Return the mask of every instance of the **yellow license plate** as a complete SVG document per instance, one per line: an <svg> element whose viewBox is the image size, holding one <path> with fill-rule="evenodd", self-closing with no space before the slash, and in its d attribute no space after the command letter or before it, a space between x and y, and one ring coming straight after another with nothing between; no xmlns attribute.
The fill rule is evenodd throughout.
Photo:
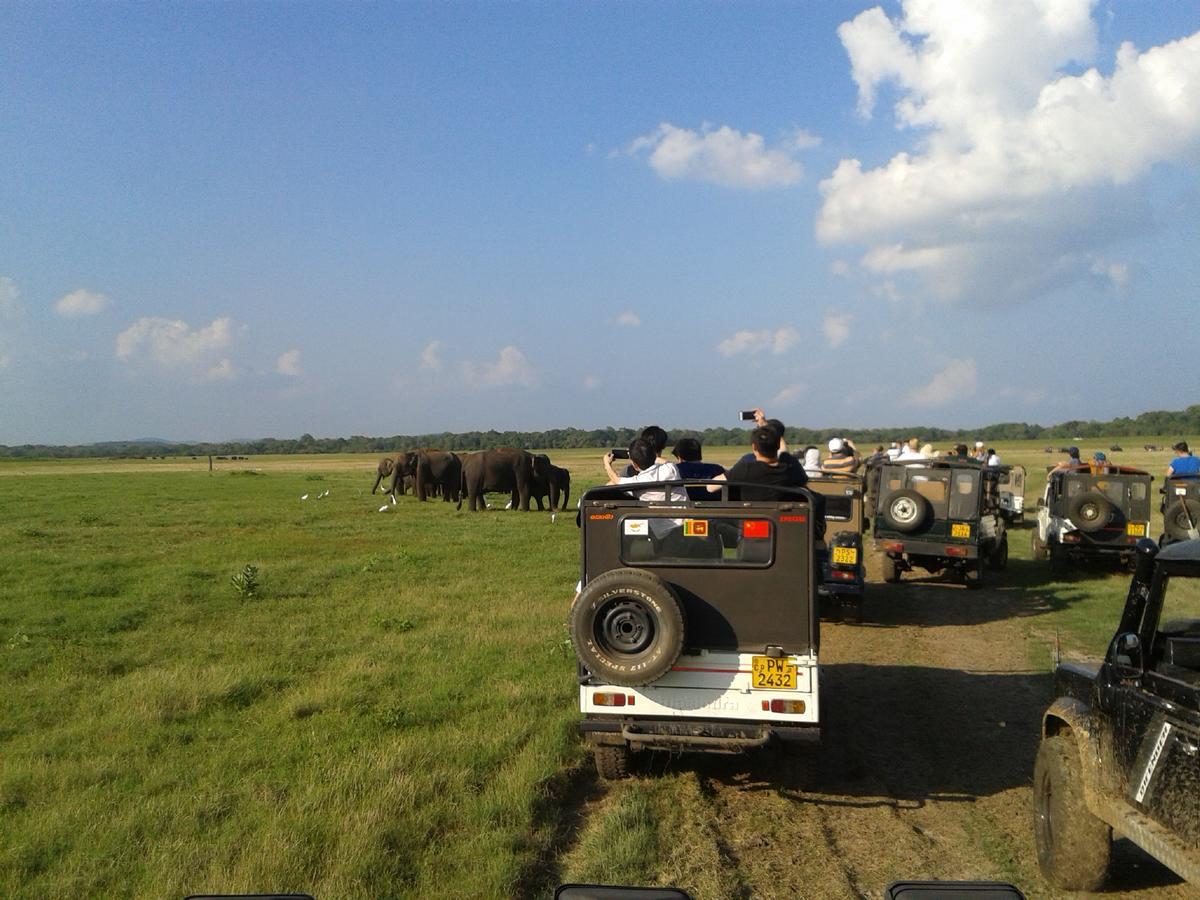
<svg viewBox="0 0 1200 900"><path fill-rule="evenodd" d="M832 551L832 563L837 564L850 564L852 565L857 563L857 548L853 547L834 547Z"/></svg>
<svg viewBox="0 0 1200 900"><path fill-rule="evenodd" d="M957 538L969 538L971 534L971 528L970 524L956 523L951 524L951 536Z"/></svg>
<svg viewBox="0 0 1200 900"><path fill-rule="evenodd" d="M797 667L785 658L776 658L764 656L752 656L752 687L756 689L797 690Z"/></svg>
<svg viewBox="0 0 1200 900"><path fill-rule="evenodd" d="M1130 536L1145 536L1146 532L1146 527L1144 523L1127 523L1127 534Z"/></svg>

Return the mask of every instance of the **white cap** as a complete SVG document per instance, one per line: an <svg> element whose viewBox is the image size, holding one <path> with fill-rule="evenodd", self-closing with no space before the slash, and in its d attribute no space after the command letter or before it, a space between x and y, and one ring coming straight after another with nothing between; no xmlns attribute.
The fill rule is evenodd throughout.
<svg viewBox="0 0 1200 900"><path fill-rule="evenodd" d="M836 437L829 440L828 445L829 452L840 452L844 447L844 441L840 438Z"/></svg>
<svg viewBox="0 0 1200 900"><path fill-rule="evenodd" d="M974 445L977 448L982 448L985 446L983 441L977 440Z"/></svg>

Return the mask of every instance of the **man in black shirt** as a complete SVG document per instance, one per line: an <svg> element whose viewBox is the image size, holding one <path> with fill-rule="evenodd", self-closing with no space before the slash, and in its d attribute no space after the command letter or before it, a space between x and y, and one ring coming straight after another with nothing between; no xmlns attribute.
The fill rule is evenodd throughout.
<svg viewBox="0 0 1200 900"><path fill-rule="evenodd" d="M739 460L724 476L716 476L717 479L763 486L730 489L730 499L751 501L786 499L787 493L773 489L779 487L803 487L807 482L807 477L801 465L791 455L779 453L780 435L775 429L765 426L755 429L751 436L752 457ZM721 490L721 485L710 485L708 491L715 492Z"/></svg>

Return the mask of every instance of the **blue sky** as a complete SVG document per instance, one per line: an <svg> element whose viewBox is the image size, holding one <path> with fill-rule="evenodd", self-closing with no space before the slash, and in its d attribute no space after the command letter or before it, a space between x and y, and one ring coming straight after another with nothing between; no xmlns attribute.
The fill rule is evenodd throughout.
<svg viewBox="0 0 1200 900"><path fill-rule="evenodd" d="M72 443L146 436L193 439L645 424L702 426L733 423L737 410L755 404L796 425L977 424L1112 416L1197 402L1188 380L1196 352L1195 287L1200 281L1200 11L1194 4L1073 0L910 3L708 4L3 4L0 20L0 443Z"/></svg>

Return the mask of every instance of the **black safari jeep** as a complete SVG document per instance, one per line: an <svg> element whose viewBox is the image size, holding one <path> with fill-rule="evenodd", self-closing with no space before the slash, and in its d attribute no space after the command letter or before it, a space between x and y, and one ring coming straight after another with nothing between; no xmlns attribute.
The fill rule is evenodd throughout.
<svg viewBox="0 0 1200 900"><path fill-rule="evenodd" d="M1034 559L1049 559L1053 567L1060 570L1070 561L1086 561L1115 560L1125 564L1132 563L1136 542L1150 533L1150 488L1153 477L1141 469L1109 465L1105 471L1095 472L1085 464L1050 469L1043 497L1038 502L1037 523L1032 535L1032 554Z"/></svg>
<svg viewBox="0 0 1200 900"><path fill-rule="evenodd" d="M1154 541L1142 538L1136 546L1136 564L1121 620L1102 663L1061 662L1055 669L1055 700L1043 716L1042 739L1034 767L1035 837L1039 865L1046 879L1066 890L1095 890L1107 879L1113 830L1124 835L1186 880L1200 887L1200 540L1182 541L1160 551Z"/></svg>
<svg viewBox="0 0 1200 900"><path fill-rule="evenodd" d="M1192 477L1167 478L1161 490L1163 497L1161 509L1164 521L1164 531L1159 540L1160 546L1183 540L1200 538L1200 478Z"/></svg>
<svg viewBox="0 0 1200 900"><path fill-rule="evenodd" d="M862 536L866 526L864 515L864 478L854 474L827 473L809 479L807 486L814 494L820 495L823 506L825 529L824 547L817 548L822 572L818 592L831 614L846 613L853 617L859 614L865 587L865 565Z"/></svg>
<svg viewBox="0 0 1200 900"><path fill-rule="evenodd" d="M658 502L636 500L622 488L604 487L587 491L580 502L582 584L570 610L569 627L578 662L581 732L592 746L599 775L609 779L625 776L631 751L654 749L736 752L780 740L790 745L819 741L819 708L816 529L813 494L802 488L779 488L777 501L739 501L727 499L735 483L709 482L725 486L712 500Z"/></svg>
<svg viewBox="0 0 1200 900"><path fill-rule="evenodd" d="M980 587L985 565L998 570L1007 566L1008 546L1005 524L1000 513L998 483L1008 467L984 467L969 461L931 459L911 462L885 462L879 466L873 524L874 547L882 553L883 580L890 582L900 581L901 573L918 566L934 573L947 569L959 575L968 587Z"/></svg>

